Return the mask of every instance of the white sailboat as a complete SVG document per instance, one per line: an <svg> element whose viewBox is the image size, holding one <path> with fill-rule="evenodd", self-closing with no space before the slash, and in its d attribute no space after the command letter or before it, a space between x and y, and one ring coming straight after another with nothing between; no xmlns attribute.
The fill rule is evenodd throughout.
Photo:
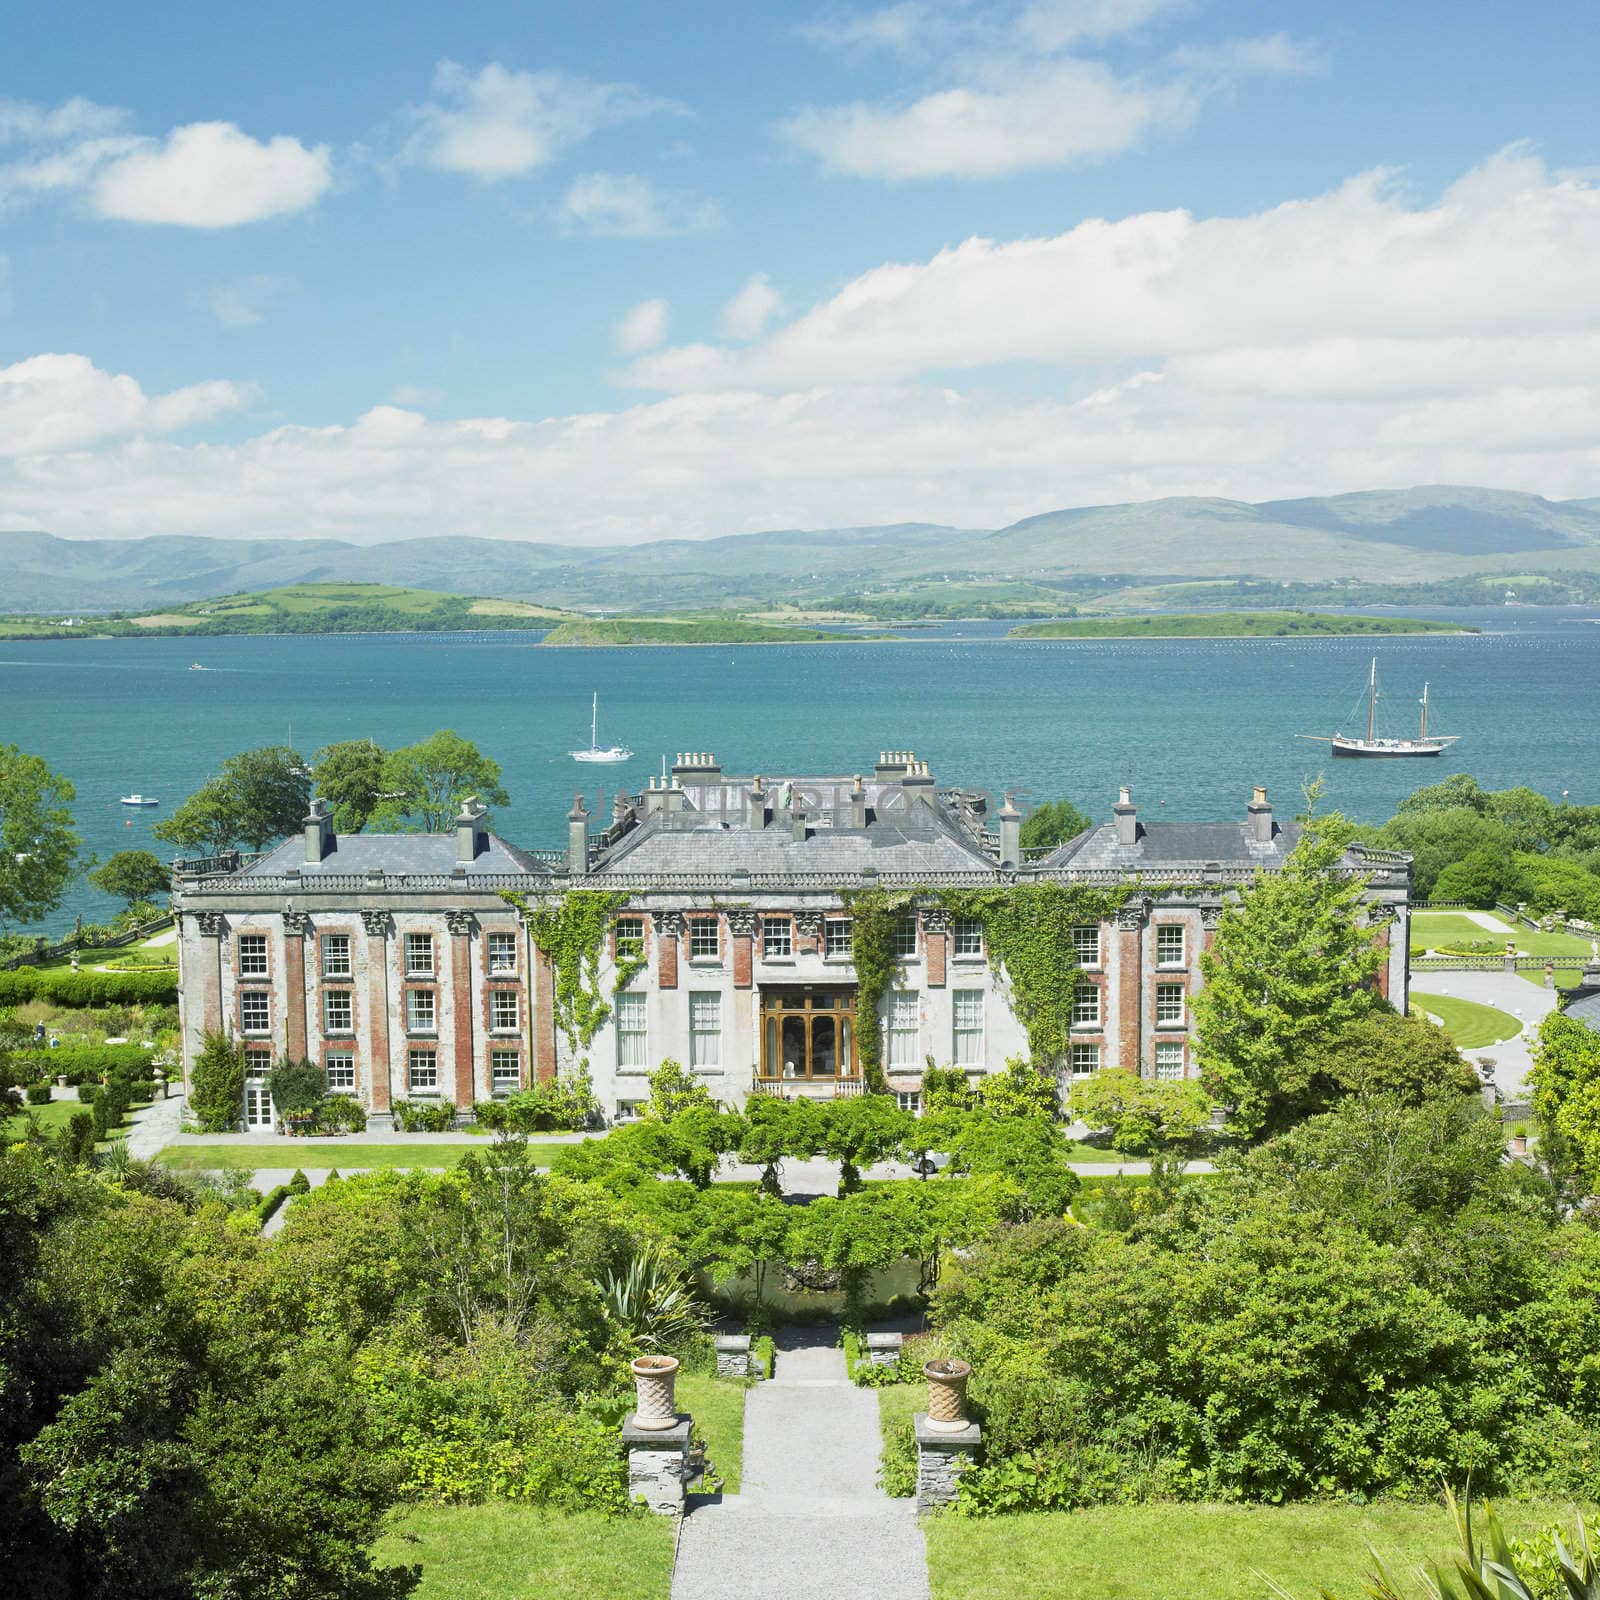
<svg viewBox="0 0 1600 1600"><path fill-rule="evenodd" d="M1429 689L1426 681L1422 697L1419 734L1416 738L1378 736L1376 729L1376 705L1380 696L1376 679L1376 660L1374 656L1370 670L1366 696L1367 710L1365 738L1336 732L1333 737L1300 735L1299 737L1329 743L1333 757L1356 758L1385 758L1436 757L1461 736L1430 734L1428 727Z"/></svg>
<svg viewBox="0 0 1600 1600"><path fill-rule="evenodd" d="M633 753L630 749L616 745L602 748L598 746L597 737L598 696L596 691L593 699L591 725L591 743L588 749L568 752L574 760L585 763L614 764L630 759Z"/></svg>

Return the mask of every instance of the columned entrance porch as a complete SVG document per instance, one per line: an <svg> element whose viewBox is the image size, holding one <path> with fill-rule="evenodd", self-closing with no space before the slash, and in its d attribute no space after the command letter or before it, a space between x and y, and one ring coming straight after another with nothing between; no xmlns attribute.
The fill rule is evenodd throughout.
<svg viewBox="0 0 1600 1600"><path fill-rule="evenodd" d="M860 1091L861 1075L857 1046L856 989L855 985L775 985L760 992L761 1048L754 1086L758 1092L813 1092L820 1090L843 1094Z"/></svg>

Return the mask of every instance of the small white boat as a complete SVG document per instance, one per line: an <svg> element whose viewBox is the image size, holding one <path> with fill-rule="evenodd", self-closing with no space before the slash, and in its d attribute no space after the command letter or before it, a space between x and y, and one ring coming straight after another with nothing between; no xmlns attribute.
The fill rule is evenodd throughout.
<svg viewBox="0 0 1600 1600"><path fill-rule="evenodd" d="M210 669L197 662L193 662L188 670L195 671L206 671Z"/></svg>
<svg viewBox="0 0 1600 1600"><path fill-rule="evenodd" d="M585 750L574 750L569 753L575 761L586 763L615 764L630 759L633 753L630 749L621 746L599 747L597 741L597 708L598 698L596 692L593 699L591 727L591 746Z"/></svg>
<svg viewBox="0 0 1600 1600"><path fill-rule="evenodd" d="M141 794L134 794L121 797L120 803L125 806L145 808L155 807L160 804L159 799L152 797L146 797Z"/></svg>

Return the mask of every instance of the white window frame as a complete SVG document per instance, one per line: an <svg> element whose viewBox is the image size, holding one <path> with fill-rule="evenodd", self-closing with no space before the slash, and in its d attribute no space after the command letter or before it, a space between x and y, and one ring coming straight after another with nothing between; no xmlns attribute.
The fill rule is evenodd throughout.
<svg viewBox="0 0 1600 1600"><path fill-rule="evenodd" d="M893 953L897 960L913 960L918 953L917 936L917 919L913 916L908 915L900 918L895 925L892 939Z"/></svg>
<svg viewBox="0 0 1600 1600"><path fill-rule="evenodd" d="M1100 1069L1102 1054L1100 1043L1085 1042L1070 1044L1070 1066L1071 1074L1074 1078L1087 1077Z"/></svg>
<svg viewBox="0 0 1600 1600"><path fill-rule="evenodd" d="M271 1012L272 991L262 988L252 988L240 990L239 1003L240 1027L242 1034L257 1036L270 1034L272 1029ZM259 1013L259 1021L252 1023L251 1016L253 1012Z"/></svg>
<svg viewBox="0 0 1600 1600"><path fill-rule="evenodd" d="M352 1034L355 1030L355 1009L353 988L334 987L323 990L323 1031L328 1034ZM334 1007L341 1002L346 1018L341 1022L335 1020Z"/></svg>
<svg viewBox="0 0 1600 1600"><path fill-rule="evenodd" d="M824 922L824 942L823 953L825 959L846 960L853 959L853 919L846 917L825 917Z"/></svg>
<svg viewBox="0 0 1600 1600"><path fill-rule="evenodd" d="M637 960L644 958L645 946L645 918L641 915L628 914L616 918L614 924L614 949L617 960Z"/></svg>
<svg viewBox="0 0 1600 1600"><path fill-rule="evenodd" d="M951 928L951 953L954 960L978 960L983 958L984 952L983 926L981 921L974 919L955 919Z"/></svg>
<svg viewBox="0 0 1600 1600"><path fill-rule="evenodd" d="M521 1024L520 992L516 990L505 988L492 988L489 992L490 1005L489 1009L490 1031L496 1033L514 1033L520 1030Z"/></svg>
<svg viewBox="0 0 1600 1600"><path fill-rule="evenodd" d="M952 1065L967 1069L983 1066L984 1024L985 1020L984 989L952 989ZM976 1004L976 1025L969 1019L963 1022L963 1002Z"/></svg>
<svg viewBox="0 0 1600 1600"><path fill-rule="evenodd" d="M897 1106L901 1111L920 1116L922 1096L920 1090L896 1090L895 1097Z"/></svg>
<svg viewBox="0 0 1600 1600"><path fill-rule="evenodd" d="M260 1082L269 1077L272 1070L272 1051L265 1049L254 1048L245 1050L245 1077L247 1082Z"/></svg>
<svg viewBox="0 0 1600 1600"><path fill-rule="evenodd" d="M240 977L251 978L264 978L269 976L269 942L266 933L240 933L237 943L237 972Z"/></svg>
<svg viewBox="0 0 1600 1600"><path fill-rule="evenodd" d="M793 958L793 923L791 918L786 916L768 916L762 918L762 960L787 960Z"/></svg>
<svg viewBox="0 0 1600 1600"><path fill-rule="evenodd" d="M407 1089L409 1094L438 1094L439 1088L438 1051L431 1048L413 1048L408 1051L407 1066Z"/></svg>
<svg viewBox="0 0 1600 1600"><path fill-rule="evenodd" d="M721 1071L722 1016L721 991L707 991L690 991L688 996L690 1061L691 1070ZM713 1026L706 1026L708 1017Z"/></svg>
<svg viewBox="0 0 1600 1600"><path fill-rule="evenodd" d="M1164 982L1155 985L1155 1022L1158 1027L1180 1027L1186 1025L1186 992L1182 983Z"/></svg>
<svg viewBox="0 0 1600 1600"><path fill-rule="evenodd" d="M517 935L514 931L492 930L487 934L486 955L489 976L515 976L518 972Z"/></svg>
<svg viewBox="0 0 1600 1600"><path fill-rule="evenodd" d="M490 1051L490 1079L492 1092L509 1092L521 1087L521 1053L514 1049L497 1048Z"/></svg>
<svg viewBox="0 0 1600 1600"><path fill-rule="evenodd" d="M324 977L350 977L353 972L353 964L351 934L334 932L321 935L321 970Z"/></svg>
<svg viewBox="0 0 1600 1600"><path fill-rule="evenodd" d="M1159 1041L1155 1044L1153 1061L1155 1077L1160 1081L1180 1081L1186 1076L1185 1046L1181 1040Z"/></svg>
<svg viewBox="0 0 1600 1600"><path fill-rule="evenodd" d="M630 1123L642 1120L647 1101L638 1099L619 1099L616 1103L614 1122L619 1123Z"/></svg>
<svg viewBox="0 0 1600 1600"><path fill-rule="evenodd" d="M1158 970L1183 970L1187 965L1187 929L1180 923L1161 923L1156 925L1155 934L1156 963ZM1163 954L1163 944L1171 944L1175 938L1177 945L1177 955Z"/></svg>
<svg viewBox="0 0 1600 1600"><path fill-rule="evenodd" d="M717 962L721 960L720 917L713 915L696 915L686 919L688 924L688 951L690 961Z"/></svg>
<svg viewBox="0 0 1600 1600"><path fill-rule="evenodd" d="M921 1059L921 1039L920 996L914 991L891 991L889 999L887 1064L892 1068L916 1067Z"/></svg>
<svg viewBox="0 0 1600 1600"><path fill-rule="evenodd" d="M435 975L434 939L432 933L408 931L403 937L405 976L410 977L431 977Z"/></svg>
<svg viewBox="0 0 1600 1600"><path fill-rule="evenodd" d="M1102 1025L1102 991L1100 985L1081 981L1076 987L1072 1004L1071 1027L1098 1027Z"/></svg>
<svg viewBox="0 0 1600 1600"><path fill-rule="evenodd" d="M1101 963L1101 928L1099 924L1074 925L1073 936L1076 958L1079 966L1083 968L1098 968Z"/></svg>
<svg viewBox="0 0 1600 1600"><path fill-rule="evenodd" d="M646 1072L649 1066L648 1043L648 1008L646 994L623 991L615 996L614 1015L618 1071Z"/></svg>
<svg viewBox="0 0 1600 1600"><path fill-rule="evenodd" d="M430 988L413 988L405 991L405 1025L407 1033L422 1034L436 1034L438 1030L438 993ZM423 1022L416 1019L425 1001L429 1020Z"/></svg>
<svg viewBox="0 0 1600 1600"><path fill-rule="evenodd" d="M356 1086L355 1061L354 1050L329 1051L324 1058L324 1071L326 1087L330 1093L352 1093Z"/></svg>

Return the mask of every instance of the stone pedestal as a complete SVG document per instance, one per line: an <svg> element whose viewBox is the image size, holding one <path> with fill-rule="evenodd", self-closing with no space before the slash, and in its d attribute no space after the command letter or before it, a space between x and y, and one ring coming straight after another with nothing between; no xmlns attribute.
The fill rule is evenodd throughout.
<svg viewBox="0 0 1600 1600"><path fill-rule="evenodd" d="M959 1432L940 1432L929 1429L927 1413L915 1413L914 1420L918 1465L916 1502L918 1511L923 1512L948 1504L955 1498L960 1474L979 1457L982 1446L981 1427L976 1423L970 1423Z"/></svg>
<svg viewBox="0 0 1600 1600"><path fill-rule="evenodd" d="M621 1431L622 1442L627 1455L629 1499L643 1501L653 1513L676 1516L683 1513L690 1470L689 1461L692 1419L685 1414L668 1430L645 1430L638 1427L635 1413L630 1412L625 1419Z"/></svg>
<svg viewBox="0 0 1600 1600"><path fill-rule="evenodd" d="M717 1376L748 1377L752 1372L751 1337L747 1334L718 1335L715 1339Z"/></svg>
<svg viewBox="0 0 1600 1600"><path fill-rule="evenodd" d="M903 1350L903 1334L898 1332L867 1333L866 1342L868 1360L872 1365L879 1366L893 1365L898 1362Z"/></svg>
<svg viewBox="0 0 1600 1600"><path fill-rule="evenodd" d="M388 1110L369 1112L365 1131L372 1133L382 1133L387 1134L395 1131L393 1114Z"/></svg>

